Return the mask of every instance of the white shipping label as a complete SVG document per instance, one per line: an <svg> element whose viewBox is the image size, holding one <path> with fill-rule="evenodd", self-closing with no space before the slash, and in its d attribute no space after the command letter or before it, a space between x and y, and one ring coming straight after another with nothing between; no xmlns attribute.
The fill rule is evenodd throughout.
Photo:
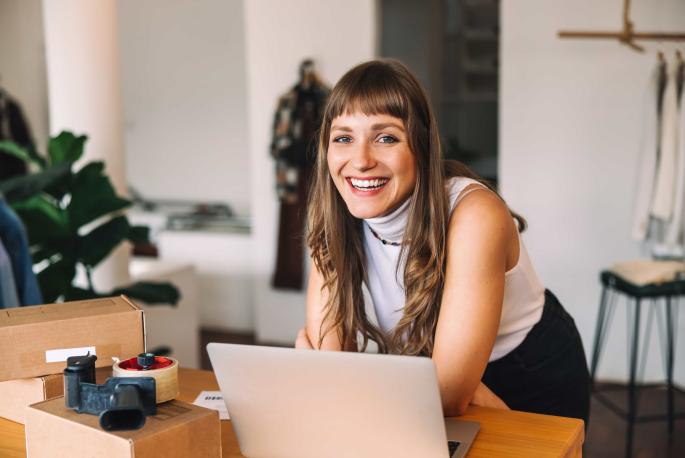
<svg viewBox="0 0 685 458"><path fill-rule="evenodd" d="M220 420L229 420L230 418L226 405L224 402L221 391L202 391L196 398L193 404L202 407L219 411Z"/></svg>
<svg viewBox="0 0 685 458"><path fill-rule="evenodd" d="M73 356L82 356L86 355L90 352L91 355L96 355L96 347L91 346L89 347L85 347L71 348L48 350L45 352L46 356L46 363L59 362L66 362L67 358Z"/></svg>

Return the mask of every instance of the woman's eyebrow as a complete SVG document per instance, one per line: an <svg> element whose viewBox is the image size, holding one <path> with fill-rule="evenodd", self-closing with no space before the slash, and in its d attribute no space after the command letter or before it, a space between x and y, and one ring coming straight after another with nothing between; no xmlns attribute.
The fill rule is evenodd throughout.
<svg viewBox="0 0 685 458"><path fill-rule="evenodd" d="M385 129L389 127L393 127L402 131L404 131L404 127L398 124L394 123L376 123L371 126L371 130L372 130L376 131Z"/></svg>
<svg viewBox="0 0 685 458"><path fill-rule="evenodd" d="M382 130L391 127L404 131L404 127L396 123L389 122L385 123L376 123L371 126L371 130L376 131ZM331 125L331 131L336 131L353 132L353 129L347 126L343 125Z"/></svg>

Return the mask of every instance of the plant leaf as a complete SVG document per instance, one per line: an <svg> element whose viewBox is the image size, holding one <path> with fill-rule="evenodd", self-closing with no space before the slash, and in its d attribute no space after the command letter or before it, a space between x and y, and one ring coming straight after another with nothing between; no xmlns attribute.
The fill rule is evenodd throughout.
<svg viewBox="0 0 685 458"><path fill-rule="evenodd" d="M31 243L31 248L33 263L36 264L47 259L49 260L56 256L59 258L77 259L77 247L79 240L76 235L70 233L69 235L61 238L54 238L38 243Z"/></svg>
<svg viewBox="0 0 685 458"><path fill-rule="evenodd" d="M4 140L0 142L0 150L13 156L23 160L26 162L32 162L30 155L27 149L20 146L12 141Z"/></svg>
<svg viewBox="0 0 685 458"><path fill-rule="evenodd" d="M63 258L60 260L51 264L43 270L37 274L38 280L44 301L48 303L56 302L59 297L65 294L71 285L76 272L76 266L72 259Z"/></svg>
<svg viewBox="0 0 685 458"><path fill-rule="evenodd" d="M0 141L0 150L19 158L25 161L33 163L37 165L42 169L46 167L46 160L35 152L33 149L28 149L21 146L14 142L8 140Z"/></svg>
<svg viewBox="0 0 685 458"><path fill-rule="evenodd" d="M67 162L75 162L82 157L85 142L87 139L86 135L76 136L68 131L63 131L56 137L52 137L48 143L48 154L52 165L58 165Z"/></svg>
<svg viewBox="0 0 685 458"><path fill-rule="evenodd" d="M148 244L150 243L149 234L149 227L145 226L131 226L127 239L131 242L136 245Z"/></svg>
<svg viewBox="0 0 685 458"><path fill-rule="evenodd" d="M165 282L137 282L131 285L113 290L109 295L116 296L123 294L135 299L139 300L147 304L165 304L176 305L180 299L180 292L173 284Z"/></svg>
<svg viewBox="0 0 685 458"><path fill-rule="evenodd" d="M78 259L87 266L95 266L108 256L129 234L130 227L126 216L118 216L99 226L81 238L78 250Z"/></svg>
<svg viewBox="0 0 685 458"><path fill-rule="evenodd" d="M76 175L76 179L82 179L85 177L96 176L104 174L105 163L101 161L94 161L88 163L82 167Z"/></svg>
<svg viewBox="0 0 685 458"><path fill-rule="evenodd" d="M93 299L101 298L106 296L99 294L94 291L88 289L84 289L72 286L64 293L64 301L75 301Z"/></svg>
<svg viewBox="0 0 685 458"><path fill-rule="evenodd" d="M71 235L67 212L61 209L50 199L44 195L39 194L21 202L14 204L13 207L22 220L27 229L29 240L31 245L42 243L52 239L70 237Z"/></svg>
<svg viewBox="0 0 685 458"><path fill-rule="evenodd" d="M52 257L61 252L59 249L53 246L39 246L38 248L32 251L31 255L34 265L41 262Z"/></svg>
<svg viewBox="0 0 685 458"><path fill-rule="evenodd" d="M4 194L6 200L11 204L21 201L41 192L48 187L55 185L63 180L67 179L71 172L69 163L54 166L37 173L23 176L14 177L4 181L0 182L0 193Z"/></svg>
<svg viewBox="0 0 685 458"><path fill-rule="evenodd" d="M75 174L72 182L71 201L68 207L72 228L76 229L104 215L127 208L132 202L117 196L109 179L104 173L104 164L100 162L93 162L85 166Z"/></svg>

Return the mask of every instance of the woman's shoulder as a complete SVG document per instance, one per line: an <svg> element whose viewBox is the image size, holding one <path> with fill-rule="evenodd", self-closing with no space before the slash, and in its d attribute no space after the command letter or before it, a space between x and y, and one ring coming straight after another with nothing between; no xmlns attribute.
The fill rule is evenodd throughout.
<svg viewBox="0 0 685 458"><path fill-rule="evenodd" d="M480 189L478 188L488 189L486 186L475 179L462 176L455 176L446 179L445 184L446 191L449 199L450 209L450 213L452 213L458 202L473 190Z"/></svg>
<svg viewBox="0 0 685 458"><path fill-rule="evenodd" d="M452 252L462 252L464 247L469 247L473 248L479 246L486 252L494 253L498 252L504 255L506 259L505 266L507 271L514 267L518 262L520 252L518 230L516 223L507 205L497 193L486 185L475 179L464 177L454 177L446 180L450 202L450 215L447 230L448 246L458 242L461 248Z"/></svg>
<svg viewBox="0 0 685 458"><path fill-rule="evenodd" d="M446 180L446 184L450 203L450 214L448 232L456 226L472 226L478 230L487 232L509 227L513 222L509 209L501 198L484 184L474 179L466 177L453 177Z"/></svg>

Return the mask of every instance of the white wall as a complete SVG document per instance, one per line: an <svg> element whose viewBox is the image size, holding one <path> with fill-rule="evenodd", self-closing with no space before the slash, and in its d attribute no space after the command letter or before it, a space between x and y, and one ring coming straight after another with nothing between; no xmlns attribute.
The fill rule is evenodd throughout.
<svg viewBox="0 0 685 458"><path fill-rule="evenodd" d="M269 153L273 115L278 97L296 83L298 66L302 59L310 57L315 60L323 78L332 85L352 66L373 57L375 53L376 25L375 2L371 0L325 1L303 0L278 1L274 0L248 0L244 5L247 62L249 137L253 234L253 248L252 253L256 278L255 289L256 333L259 340L291 342L304 322L304 294L275 292L267 287L273 271L276 250L278 206L274 185L274 163Z"/></svg>
<svg viewBox="0 0 685 458"><path fill-rule="evenodd" d="M254 332L253 294L251 268L252 243L248 234L213 233L205 232L165 231L158 236L158 244L160 255L165 262L188 263L195 265L198 289L197 297L200 325L207 328L246 332Z"/></svg>
<svg viewBox="0 0 685 458"><path fill-rule="evenodd" d="M121 51L128 183L150 198L227 202L240 214L248 214L250 205L250 185L246 108L245 49L242 0L149 0L142 2L134 0L119 0L119 32Z"/></svg>
<svg viewBox="0 0 685 458"><path fill-rule="evenodd" d="M42 4L41 0L1 0L0 5L0 85L19 102L32 131L38 150L44 152L49 132L46 69Z"/></svg>
<svg viewBox="0 0 685 458"><path fill-rule="evenodd" d="M534 262L543 280L558 296L575 319L583 338L588 359L591 351L600 292L598 274L614 262L640 257L640 248L629 236L635 193L643 101L648 75L656 61L657 42L644 42L648 52L640 54L613 41L557 39L559 29L587 29L610 30L620 26L622 2L542 0L522 0L502 3L500 106L500 175L502 191L510 206L528 219L530 226L525 239ZM633 1L632 16L638 30L685 30L685 2L677 0ZM616 313L598 374L600 378L625 380L627 372L625 307L621 306ZM646 373L649 379L662 379L661 358L653 344ZM682 384L685 379L685 339L680 338L676 355L676 379ZM677 334L685 335L685 311L681 311ZM672 45L660 45L662 50L675 49Z"/></svg>

